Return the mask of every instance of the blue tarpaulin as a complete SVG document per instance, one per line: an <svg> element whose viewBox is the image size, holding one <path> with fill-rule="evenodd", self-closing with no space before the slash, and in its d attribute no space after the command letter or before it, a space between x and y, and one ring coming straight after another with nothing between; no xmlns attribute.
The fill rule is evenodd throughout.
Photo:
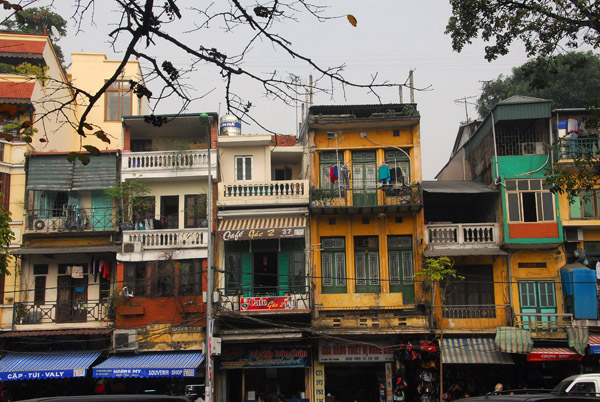
<svg viewBox="0 0 600 402"><path fill-rule="evenodd" d="M9 353L0 360L0 381L13 380L52 379L79 377L85 377L87 369L99 356L101 352L63 351L58 351L54 352L16 353Z"/></svg>
<svg viewBox="0 0 600 402"><path fill-rule="evenodd" d="M130 355L120 355L112 356L102 363L93 368L93 377L102 378L125 378L170 377L192 377L196 376L196 370L204 359L204 355L200 352L164 352L162 353L150 353Z"/></svg>

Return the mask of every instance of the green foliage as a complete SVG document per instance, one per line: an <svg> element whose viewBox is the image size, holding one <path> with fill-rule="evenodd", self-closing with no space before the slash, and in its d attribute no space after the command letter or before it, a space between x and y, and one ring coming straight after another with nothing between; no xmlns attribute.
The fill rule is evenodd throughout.
<svg viewBox="0 0 600 402"><path fill-rule="evenodd" d="M47 80L47 72L49 68L48 66L43 66L43 67L35 65L26 62L20 64L12 69L18 74L31 75L35 75L37 79L43 81Z"/></svg>
<svg viewBox="0 0 600 402"><path fill-rule="evenodd" d="M16 119L6 124L2 127L2 131L0 133L0 137L8 141L12 141L14 138L18 138L23 141L28 143L32 143L32 136L39 131L32 126L30 121L20 121Z"/></svg>
<svg viewBox="0 0 600 402"><path fill-rule="evenodd" d="M600 12L596 2L561 0L548 1L540 0L450 0L452 14L446 28L446 33L451 35L453 49L460 52L465 45L472 43L473 39L480 38L486 42L485 58L490 61L507 54L513 41L522 42L529 57L542 56L551 56L561 49L566 48L574 49L587 45L596 50L600 44L599 24Z"/></svg>
<svg viewBox="0 0 600 402"><path fill-rule="evenodd" d="M141 212L149 207L147 198L144 198L151 192L145 183L135 180L130 180L119 184L113 188L107 189L106 188L105 193L122 203L122 214L121 218L123 223L129 223L133 222L133 218Z"/></svg>
<svg viewBox="0 0 600 402"><path fill-rule="evenodd" d="M6 20L1 24L9 30L22 33L41 34L47 33L53 43L54 49L61 64L64 64L64 56L61 48L55 43L67 34L66 28L67 24L66 20L46 7L31 7L19 11L15 14L14 19ZM55 36L51 27L55 28L59 35Z"/></svg>
<svg viewBox="0 0 600 402"><path fill-rule="evenodd" d="M453 280L464 280L464 277L457 274L452 262L449 257L444 256L436 258L429 258L425 259L424 266L422 270L414 274L414 278L417 280L425 280L431 283L440 285L440 293L441 305L443 306L445 302L445 292L448 287L448 284Z"/></svg>
<svg viewBox="0 0 600 402"><path fill-rule="evenodd" d="M9 257L8 250L8 245L16 238L10 227L11 217L10 211L5 211L1 203L0 204L0 275L10 275L10 272L8 270L8 261ZM0 203L4 195L0 193Z"/></svg>
<svg viewBox="0 0 600 402"><path fill-rule="evenodd" d="M574 159L572 163L565 163L555 162L552 166L547 169L546 174L545 184L548 185L553 193L566 194L570 202L574 201L582 194L588 196L590 191L598 187L598 179L600 176L600 161L592 154L586 153Z"/></svg>
<svg viewBox="0 0 600 402"><path fill-rule="evenodd" d="M513 68L512 75L506 77L501 75L495 80L484 82L481 95L477 102L477 108L480 118L484 118L498 102L515 95L520 95L552 100L554 108L592 107L598 100L600 92L600 56L591 52L570 52L550 57L539 57L529 61L521 66Z"/></svg>

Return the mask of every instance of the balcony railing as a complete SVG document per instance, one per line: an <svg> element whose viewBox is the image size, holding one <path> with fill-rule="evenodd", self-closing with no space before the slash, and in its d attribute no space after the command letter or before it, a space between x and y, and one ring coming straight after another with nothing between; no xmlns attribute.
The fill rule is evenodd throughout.
<svg viewBox="0 0 600 402"><path fill-rule="evenodd" d="M434 246L458 246L491 245L497 245L499 240L499 226L495 223L479 223L457 224L448 223L450 224L430 224L426 225L426 244Z"/></svg>
<svg viewBox="0 0 600 402"><path fill-rule="evenodd" d="M578 139L560 138L556 144L556 157L559 159L574 159L590 157L593 158L598 158L600 155L599 139L596 137L590 137L586 138L576 138Z"/></svg>
<svg viewBox="0 0 600 402"><path fill-rule="evenodd" d="M123 243L140 243L143 249L187 248L202 248L208 246L208 230L205 228L192 228L188 229L174 229L152 230L141 230L123 231Z"/></svg>
<svg viewBox="0 0 600 402"><path fill-rule="evenodd" d="M111 303L106 300L89 300L87 301L78 301L58 302L46 304L36 304L32 302L18 302L14 304L14 310L13 321L14 325L28 325L54 323L72 323L99 322L107 320L111 318L109 314L113 313Z"/></svg>
<svg viewBox="0 0 600 402"><path fill-rule="evenodd" d="M411 206L413 207L422 205L422 189L419 184L405 186L385 185L377 187L357 188L351 188L343 185L338 188L328 189L321 189L313 188L311 191L311 206L314 208L335 208L340 207L355 208L368 207Z"/></svg>
<svg viewBox="0 0 600 402"><path fill-rule="evenodd" d="M528 313L526 314L515 314L515 321L514 326L520 328L527 329L533 332L553 332L564 331L567 327L571 327L573 320L573 314L556 314L534 313Z"/></svg>
<svg viewBox="0 0 600 402"><path fill-rule="evenodd" d="M266 202L272 202L276 204L293 204L304 203L308 204L309 199L308 184L308 180L291 180L287 181L275 181L263 182L241 183L218 183L218 205L246 205L254 203L263 204Z"/></svg>
<svg viewBox="0 0 600 402"><path fill-rule="evenodd" d="M486 329L495 328L498 326L511 326L513 317L512 310L509 305L447 305L442 308L438 305L434 310L438 314L441 309L443 320L452 320L452 326L445 325L446 328L459 329Z"/></svg>
<svg viewBox="0 0 600 402"><path fill-rule="evenodd" d="M89 208L82 208L75 206L65 206L64 208L56 209L28 209L26 212L26 232L54 232L77 231L114 231L118 230L117 219L117 212L116 208L112 207L99 208L95 207Z"/></svg>
<svg viewBox="0 0 600 402"><path fill-rule="evenodd" d="M124 153L121 171L123 180L136 177L154 178L179 176L208 175L208 150L186 150L184 151L161 151ZM211 156L211 166L214 170L216 166L216 154L213 149Z"/></svg>

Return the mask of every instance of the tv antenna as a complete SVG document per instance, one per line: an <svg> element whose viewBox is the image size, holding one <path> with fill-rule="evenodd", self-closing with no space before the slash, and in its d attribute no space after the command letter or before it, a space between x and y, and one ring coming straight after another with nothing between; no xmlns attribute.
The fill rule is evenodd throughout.
<svg viewBox="0 0 600 402"><path fill-rule="evenodd" d="M466 119L466 123L469 124L470 120L468 114L468 110L467 106L470 105L476 105L476 102L470 101L471 99L479 97L476 95L472 96L469 96L461 98L454 100L455 103L461 105L459 104L464 104L465 110Z"/></svg>

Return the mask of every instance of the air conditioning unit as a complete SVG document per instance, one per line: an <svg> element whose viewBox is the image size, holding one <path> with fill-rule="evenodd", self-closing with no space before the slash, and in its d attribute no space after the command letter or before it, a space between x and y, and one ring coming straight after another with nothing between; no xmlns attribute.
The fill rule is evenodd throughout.
<svg viewBox="0 0 600 402"><path fill-rule="evenodd" d="M545 154L544 145L542 142L524 142L526 143L521 143L521 154L524 155L540 155Z"/></svg>
<svg viewBox="0 0 600 402"><path fill-rule="evenodd" d="M123 253L139 253L143 251L143 247L141 242L126 242L124 243L123 244Z"/></svg>
<svg viewBox="0 0 600 402"><path fill-rule="evenodd" d="M134 330L115 330L113 337L113 347L114 351L134 351L138 349L137 336L137 332Z"/></svg>
<svg viewBox="0 0 600 402"><path fill-rule="evenodd" d="M584 240L583 232L582 228L571 227L567 227L564 231L564 235L566 243L567 242L580 242Z"/></svg>

